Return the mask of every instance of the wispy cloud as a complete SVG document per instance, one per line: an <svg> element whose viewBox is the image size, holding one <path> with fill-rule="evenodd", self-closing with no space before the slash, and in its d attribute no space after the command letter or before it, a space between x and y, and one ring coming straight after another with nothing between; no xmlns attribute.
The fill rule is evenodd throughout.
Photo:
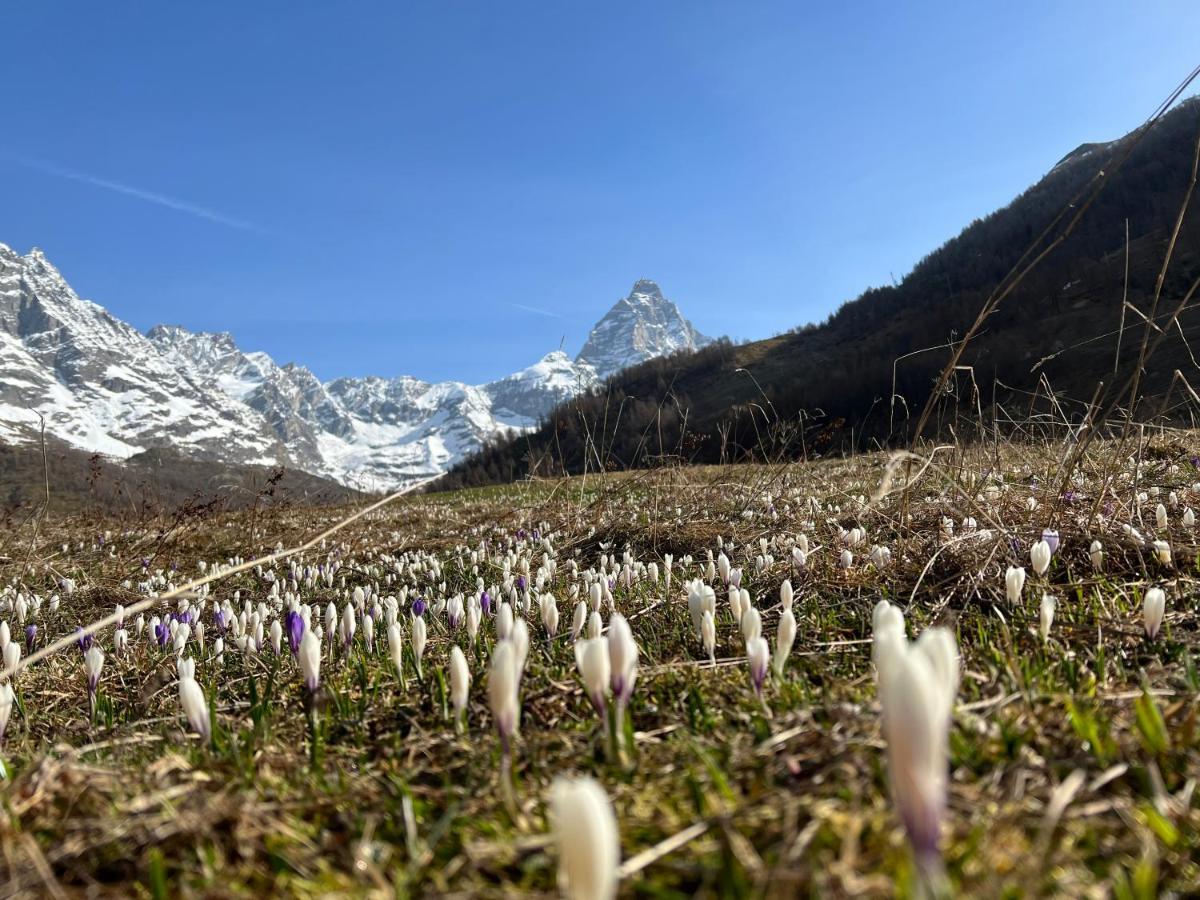
<svg viewBox="0 0 1200 900"><path fill-rule="evenodd" d="M26 168L45 174L74 181L124 195L231 228L265 234L268 229L246 220L238 218L177 198L48 163L18 156L9 156L10 161Z"/></svg>
<svg viewBox="0 0 1200 900"><path fill-rule="evenodd" d="M559 319L563 317L558 313L540 308L518 303L510 303L509 305L519 310L546 317Z"/></svg>

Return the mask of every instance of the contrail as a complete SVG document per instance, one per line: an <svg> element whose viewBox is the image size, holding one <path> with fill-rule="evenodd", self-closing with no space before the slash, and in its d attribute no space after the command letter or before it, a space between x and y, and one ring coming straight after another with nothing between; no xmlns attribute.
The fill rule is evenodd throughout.
<svg viewBox="0 0 1200 900"><path fill-rule="evenodd" d="M547 310L518 303L510 303L509 305L517 309L534 314L552 318L562 318L561 314Z"/></svg>
<svg viewBox="0 0 1200 900"><path fill-rule="evenodd" d="M101 188L232 228L265 234L267 229L248 221L225 215L216 211L165 195L47 163L10 155L9 159L21 166L46 174Z"/></svg>

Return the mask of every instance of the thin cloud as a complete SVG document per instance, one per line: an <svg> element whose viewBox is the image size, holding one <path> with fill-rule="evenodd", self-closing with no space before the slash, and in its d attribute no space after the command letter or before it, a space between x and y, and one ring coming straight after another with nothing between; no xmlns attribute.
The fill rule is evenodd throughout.
<svg viewBox="0 0 1200 900"><path fill-rule="evenodd" d="M265 234L268 230L249 221L230 216L183 200L52 164L21 157L9 157L12 161L24 167L43 173L111 191L231 228Z"/></svg>
<svg viewBox="0 0 1200 900"><path fill-rule="evenodd" d="M519 303L510 303L509 305L517 309L530 313L546 317L561 319L562 317L559 313Z"/></svg>

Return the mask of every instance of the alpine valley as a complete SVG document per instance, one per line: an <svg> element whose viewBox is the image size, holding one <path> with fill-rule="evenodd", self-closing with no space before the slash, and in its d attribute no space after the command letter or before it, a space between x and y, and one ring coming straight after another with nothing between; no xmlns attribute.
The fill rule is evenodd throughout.
<svg viewBox="0 0 1200 900"><path fill-rule="evenodd" d="M162 448L227 464L287 466L363 490L387 490L439 475L493 438L531 430L559 402L598 385L627 366L709 343L652 281L642 280L595 325L575 360L560 351L552 351L524 370L480 386L454 381L430 383L409 376L344 378L323 382L299 363L279 364L265 353L243 351L229 333L194 332L175 325L158 325L144 334L95 303L80 298L39 249L23 255L0 243L0 441L23 445L37 440L44 420L46 434L73 447L119 459Z"/></svg>

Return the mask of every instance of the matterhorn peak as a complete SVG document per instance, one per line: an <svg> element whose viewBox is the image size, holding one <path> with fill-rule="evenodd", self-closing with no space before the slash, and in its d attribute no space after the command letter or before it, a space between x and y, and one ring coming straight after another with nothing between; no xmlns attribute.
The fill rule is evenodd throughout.
<svg viewBox="0 0 1200 900"><path fill-rule="evenodd" d="M628 296L619 300L593 328L577 359L577 363L585 363L594 368L599 379L605 379L627 367L681 350L695 350L711 342L684 317L675 303L666 298L655 281L643 278L636 281Z"/></svg>

